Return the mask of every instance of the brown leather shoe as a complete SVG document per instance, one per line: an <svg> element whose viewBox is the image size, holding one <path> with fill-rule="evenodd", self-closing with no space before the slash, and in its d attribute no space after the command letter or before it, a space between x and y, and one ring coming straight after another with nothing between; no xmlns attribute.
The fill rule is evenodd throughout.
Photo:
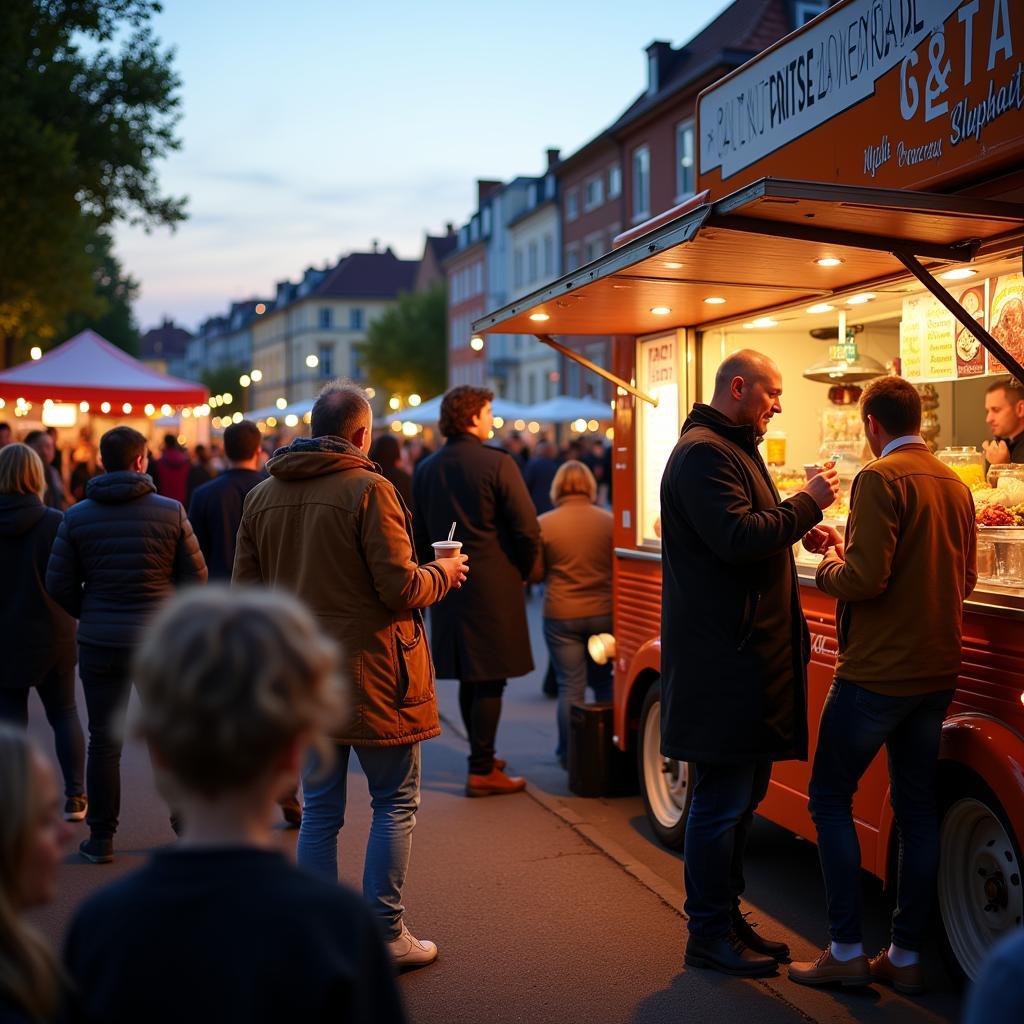
<svg viewBox="0 0 1024 1024"><path fill-rule="evenodd" d="M888 957L888 948L881 950L878 955L870 960L869 969L873 980L889 984L898 992L910 995L917 995L926 991L923 969L920 962L909 966L899 967L892 964Z"/></svg>
<svg viewBox="0 0 1024 1024"><path fill-rule="evenodd" d="M507 767L507 762L504 758L495 757L493 763L494 769L504 772Z"/></svg>
<svg viewBox="0 0 1024 1024"><path fill-rule="evenodd" d="M470 797L481 797L493 795L502 795L521 791L525 789L526 781L523 777L511 777L495 767L489 774L483 775L470 773L467 780L466 795Z"/></svg>
<svg viewBox="0 0 1024 1024"><path fill-rule="evenodd" d="M834 984L850 987L867 985L873 980L867 957L862 954L848 961L839 961L832 956L830 944L822 952L814 962L795 962L789 965L789 978L794 982L812 986Z"/></svg>

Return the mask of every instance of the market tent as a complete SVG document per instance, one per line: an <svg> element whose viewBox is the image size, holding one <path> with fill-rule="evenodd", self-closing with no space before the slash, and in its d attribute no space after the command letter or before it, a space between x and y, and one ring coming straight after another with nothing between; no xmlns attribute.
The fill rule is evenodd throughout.
<svg viewBox="0 0 1024 1024"><path fill-rule="evenodd" d="M439 418L443 395L438 395L414 408L409 408L389 415L385 421L388 425L397 422L409 422L420 425L435 425ZM493 415L508 421L533 419L530 407L495 396L491 404Z"/></svg>
<svg viewBox="0 0 1024 1024"><path fill-rule="evenodd" d="M51 400L62 403L109 402L114 406L125 403L181 406L204 404L209 396L208 389L201 384L176 378L152 369L121 350L92 330L85 330L37 360L24 363L0 373L0 398L36 402Z"/></svg>
<svg viewBox="0 0 1024 1024"><path fill-rule="evenodd" d="M570 423L581 419L587 421L591 420L606 421L611 420L613 415L609 404L603 403L592 398L580 398L568 396L558 396L528 408L526 418L541 423Z"/></svg>

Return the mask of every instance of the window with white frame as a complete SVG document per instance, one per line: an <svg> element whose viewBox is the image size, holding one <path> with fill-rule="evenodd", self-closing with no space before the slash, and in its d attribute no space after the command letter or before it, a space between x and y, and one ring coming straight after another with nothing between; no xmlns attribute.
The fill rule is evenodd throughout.
<svg viewBox="0 0 1024 1024"><path fill-rule="evenodd" d="M318 320L319 328L322 329L330 329L332 326L332 316L333 310L329 307L324 307L319 310Z"/></svg>
<svg viewBox="0 0 1024 1024"><path fill-rule="evenodd" d="M632 216L635 223L650 217L650 149L646 146L642 146L634 150L632 157Z"/></svg>
<svg viewBox="0 0 1024 1024"><path fill-rule="evenodd" d="M584 256L583 261L585 265L597 259L601 255L603 250L602 243L602 234L598 232L587 237L584 242Z"/></svg>
<svg viewBox="0 0 1024 1024"><path fill-rule="evenodd" d="M364 312L362 308L352 308L349 312L349 329L355 331L364 329Z"/></svg>
<svg viewBox="0 0 1024 1024"><path fill-rule="evenodd" d="M586 181L584 185L584 208L587 212L600 206L604 201L604 184L602 176L594 176Z"/></svg>
<svg viewBox="0 0 1024 1024"><path fill-rule="evenodd" d="M484 291L483 280L483 263L479 261L474 264L474 289L473 294L480 294Z"/></svg>
<svg viewBox="0 0 1024 1024"><path fill-rule="evenodd" d="M615 198L620 195L622 187L622 175L621 168L617 163L608 169L608 195L609 199Z"/></svg>
<svg viewBox="0 0 1024 1024"><path fill-rule="evenodd" d="M676 127L676 195L679 201L694 194L696 182L695 140L693 119L679 123Z"/></svg>
<svg viewBox="0 0 1024 1024"><path fill-rule="evenodd" d="M566 191L565 204L565 213L567 221L573 221L577 219L579 215L578 190L575 188Z"/></svg>
<svg viewBox="0 0 1024 1024"><path fill-rule="evenodd" d="M363 354L359 345L353 344L350 348L350 371L349 375L351 379L356 380L362 379L364 375L364 369L362 356Z"/></svg>
<svg viewBox="0 0 1024 1024"><path fill-rule="evenodd" d="M554 259L554 240L551 234L546 234L543 239L544 255L544 268L543 273L546 278L552 278L555 274Z"/></svg>
<svg viewBox="0 0 1024 1024"><path fill-rule="evenodd" d="M532 283L538 279L540 271L539 268L539 248L536 240L532 240L528 243L527 254L527 268L526 279L528 283Z"/></svg>
<svg viewBox="0 0 1024 1024"><path fill-rule="evenodd" d="M513 287L517 289L521 288L524 283L523 275L524 271L523 253L521 248L517 247L514 251L513 256Z"/></svg>
<svg viewBox="0 0 1024 1024"><path fill-rule="evenodd" d="M319 377L323 379L334 377L334 344L324 342L318 345L318 369Z"/></svg>

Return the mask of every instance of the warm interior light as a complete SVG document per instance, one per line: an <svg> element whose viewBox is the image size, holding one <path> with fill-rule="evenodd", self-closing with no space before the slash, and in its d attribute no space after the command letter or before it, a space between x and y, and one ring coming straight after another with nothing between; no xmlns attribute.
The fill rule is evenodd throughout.
<svg viewBox="0 0 1024 1024"><path fill-rule="evenodd" d="M285 417L285 425L289 427L296 427L299 421L298 416L294 414L290 414Z"/></svg>
<svg viewBox="0 0 1024 1024"><path fill-rule="evenodd" d="M527 428L529 432L535 434L539 432L540 428L540 424L536 421L528 421Z"/></svg>
<svg viewBox="0 0 1024 1024"><path fill-rule="evenodd" d="M250 374L251 380L258 383L263 379L263 375L261 370L257 369L253 369Z"/></svg>
<svg viewBox="0 0 1024 1024"><path fill-rule="evenodd" d="M79 403L79 410L84 413L88 412L90 408L88 401L83 401Z"/></svg>
<svg viewBox="0 0 1024 1024"><path fill-rule="evenodd" d="M266 421L268 427L275 428L278 422L276 417L272 416L269 416Z"/></svg>
<svg viewBox="0 0 1024 1024"><path fill-rule="evenodd" d="M498 415L493 418L493 424L495 428L500 429L504 426L504 419Z"/></svg>
<svg viewBox="0 0 1024 1024"><path fill-rule="evenodd" d="M231 415L231 421L236 424L242 422L243 418L243 415L241 411L237 411ZM227 417L224 418L227 419Z"/></svg>
<svg viewBox="0 0 1024 1024"><path fill-rule="evenodd" d="M610 427L606 429L605 434L606 438L610 441L614 440L614 428Z"/></svg>
<svg viewBox="0 0 1024 1024"><path fill-rule="evenodd" d="M573 431L580 433L584 432L586 429L586 420L579 418L571 423Z"/></svg>
<svg viewBox="0 0 1024 1024"><path fill-rule="evenodd" d="M111 406L109 402L103 402L100 407L102 413L107 414L110 412Z"/></svg>
<svg viewBox="0 0 1024 1024"><path fill-rule="evenodd" d="M416 436L418 429L416 424L411 422L406 422L402 424L402 434L407 437L412 437Z"/></svg>
<svg viewBox="0 0 1024 1024"><path fill-rule="evenodd" d="M30 351L30 355L32 360L39 360L42 355L42 349L38 346L33 346Z"/></svg>
<svg viewBox="0 0 1024 1024"><path fill-rule="evenodd" d="M416 407L420 405L422 400L420 395L416 393L409 394L408 400L409 406Z"/></svg>
<svg viewBox="0 0 1024 1024"><path fill-rule="evenodd" d="M530 321L542 322L546 321L550 319L549 315L545 313L534 313L529 316Z"/></svg>
<svg viewBox="0 0 1024 1024"><path fill-rule="evenodd" d="M847 305L857 305L864 304L876 298L875 293L863 293L850 297L847 301Z"/></svg>
<svg viewBox="0 0 1024 1024"><path fill-rule="evenodd" d="M650 308L650 312L655 315L663 316L671 313L671 308L664 306L658 306Z"/></svg>
<svg viewBox="0 0 1024 1024"><path fill-rule="evenodd" d="M145 416L152 416L155 411L155 407L152 403L147 403L144 408Z"/></svg>
<svg viewBox="0 0 1024 1024"><path fill-rule="evenodd" d="M599 423L596 419L592 419L587 421L587 429L592 432L596 432L599 428Z"/></svg>
<svg viewBox="0 0 1024 1024"><path fill-rule="evenodd" d="M233 394L225 392L221 399L224 404L231 404L233 401Z"/></svg>
<svg viewBox="0 0 1024 1024"><path fill-rule="evenodd" d="M807 314L819 314L829 312L835 309L833 305L824 302L822 303L814 304L806 309Z"/></svg>
<svg viewBox="0 0 1024 1024"><path fill-rule="evenodd" d="M589 636L587 643L587 650L592 660L599 665L603 665L615 657L615 640L613 634L602 633Z"/></svg>
<svg viewBox="0 0 1024 1024"><path fill-rule="evenodd" d="M241 387L246 388L250 386L251 380L250 376L247 374L242 374L239 379L239 383Z"/></svg>
<svg viewBox="0 0 1024 1024"><path fill-rule="evenodd" d="M714 305L723 304L727 301L724 297L716 296L709 296L704 299L704 303Z"/></svg>
<svg viewBox="0 0 1024 1024"><path fill-rule="evenodd" d="M283 397L279 397L275 402L276 408L283 410L287 405L287 400Z"/></svg>
<svg viewBox="0 0 1024 1024"><path fill-rule="evenodd" d="M677 270L682 268L683 264L679 262L666 262L664 265L665 268L671 270Z"/></svg>
<svg viewBox="0 0 1024 1024"><path fill-rule="evenodd" d="M526 425L525 421L521 419L517 419L513 425L517 431L521 431L525 429Z"/></svg>
<svg viewBox="0 0 1024 1024"><path fill-rule="evenodd" d="M255 313L260 316L266 312L266 305L263 303L258 303L255 307Z"/></svg>
<svg viewBox="0 0 1024 1024"><path fill-rule="evenodd" d="M744 327L748 329L757 328L769 328L777 325L777 321L769 317L762 317L754 320L754 321L744 324Z"/></svg>
<svg viewBox="0 0 1024 1024"><path fill-rule="evenodd" d="M311 368L315 368L318 366L319 362L318 356L315 354L311 354L306 357L305 362L307 367Z"/></svg>
<svg viewBox="0 0 1024 1024"><path fill-rule="evenodd" d="M395 432L402 432L402 422L396 421L391 424L391 430Z"/></svg>
<svg viewBox="0 0 1024 1024"><path fill-rule="evenodd" d="M369 399L373 399L376 393L374 387L367 387L365 390L366 395Z"/></svg>
<svg viewBox="0 0 1024 1024"><path fill-rule="evenodd" d="M942 279L949 280L962 280L974 276L977 272L973 269L966 267L962 267L947 271L939 275Z"/></svg>
<svg viewBox="0 0 1024 1024"><path fill-rule="evenodd" d="M181 414L182 418L189 418L192 414L192 410L188 407L182 407Z"/></svg>
<svg viewBox="0 0 1024 1024"><path fill-rule="evenodd" d="M161 411L162 415L166 417L171 415L173 411L172 407L168 404L163 404L161 407Z"/></svg>
<svg viewBox="0 0 1024 1024"><path fill-rule="evenodd" d="M398 410L401 404L401 400L398 395L393 395L389 400L389 407L393 410Z"/></svg>
<svg viewBox="0 0 1024 1024"><path fill-rule="evenodd" d="M842 259L834 257L825 257L814 260L818 266L827 268L839 266L843 263Z"/></svg>
<svg viewBox="0 0 1024 1024"><path fill-rule="evenodd" d="M473 335L470 341L470 347L475 351L481 351L484 346L484 339L479 335Z"/></svg>

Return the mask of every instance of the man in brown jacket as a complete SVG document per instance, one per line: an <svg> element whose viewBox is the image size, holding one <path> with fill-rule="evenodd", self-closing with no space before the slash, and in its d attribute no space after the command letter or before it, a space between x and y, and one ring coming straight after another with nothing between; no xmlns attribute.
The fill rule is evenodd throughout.
<svg viewBox="0 0 1024 1024"><path fill-rule="evenodd" d="M885 982L908 994L924 989L919 954L927 929L938 864L938 837L935 780L942 723L956 687L961 661L963 603L976 583L976 541L973 499L961 479L931 454L920 436L921 402L915 387L899 377L885 377L871 383L860 398L867 440L876 458L854 480L845 545L832 530L831 545L817 571L817 586L838 600L836 625L839 649L835 678L822 712L810 786L810 809L817 829L832 942L813 963L791 964L790 978L805 984ZM888 754L891 798L899 831L899 874L891 944L869 962L863 952L859 896L861 855L852 815L852 799L862 776L884 743Z"/></svg>
<svg viewBox="0 0 1024 1024"><path fill-rule="evenodd" d="M363 878L364 895L380 918L394 960L399 967L427 964L437 958L435 943L414 939L403 920L402 890L407 872L420 789L420 742L440 734L432 664L420 610L441 600L451 588L459 588L468 573L466 556L416 565L410 514L394 487L368 458L373 416L364 392L352 385L334 384L325 387L311 413L311 438L297 438L267 463L269 478L246 495L232 575L235 582L278 586L297 594L341 647L354 712L337 742L333 763L310 763L303 774L304 806L298 844L298 863L336 881L338 836L344 820L348 761L353 747L366 775L374 808Z"/></svg>

